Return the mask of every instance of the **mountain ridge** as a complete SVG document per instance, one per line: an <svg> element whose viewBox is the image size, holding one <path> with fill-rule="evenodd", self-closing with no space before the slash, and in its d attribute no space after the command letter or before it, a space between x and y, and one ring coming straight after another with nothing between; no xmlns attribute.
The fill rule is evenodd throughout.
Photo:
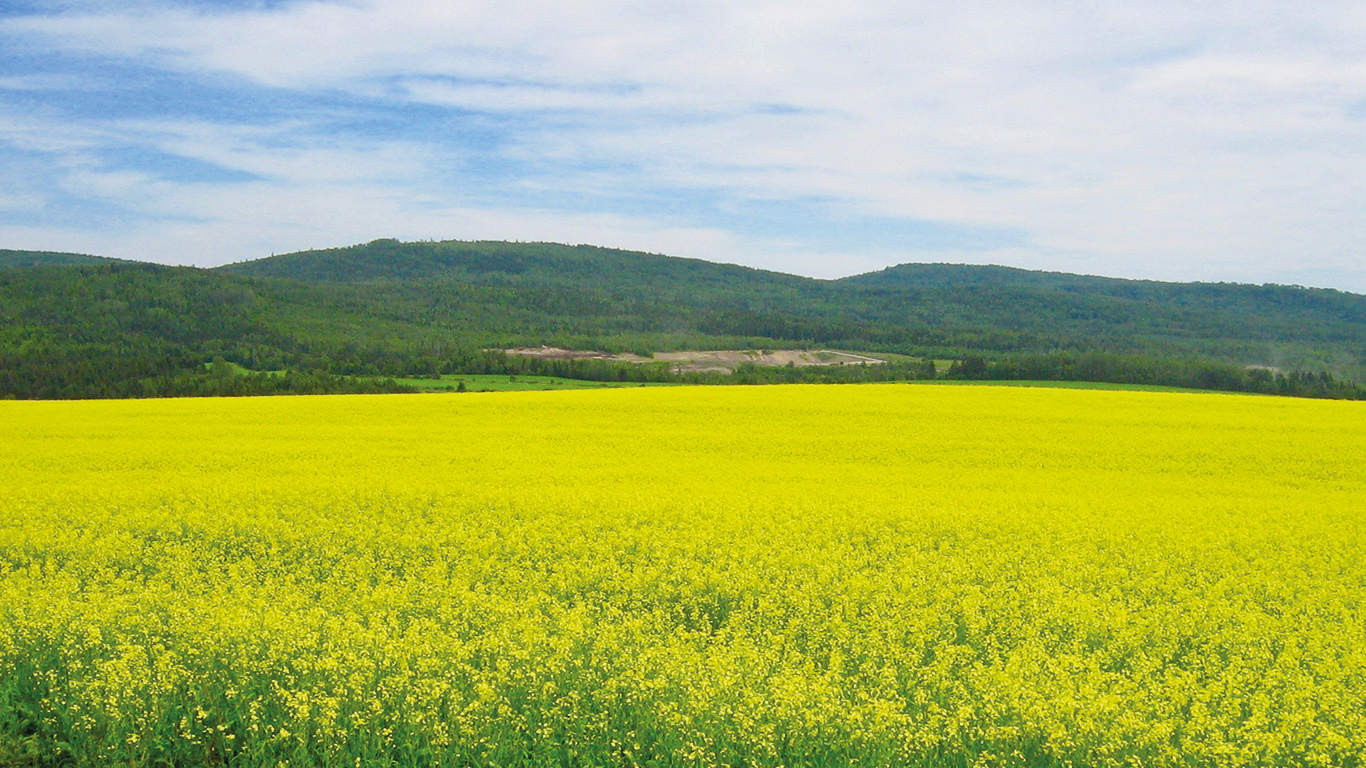
<svg viewBox="0 0 1366 768"><path fill-rule="evenodd" d="M325 259L343 255L372 255L376 246L427 247L473 246L465 251L482 261L470 267L472 272L518 274L525 270L516 260L500 266L478 248L541 248L616 254L634 259L642 258L723 270L728 274L744 273L821 284L843 284L870 288L990 285L1023 285L1212 286L1290 290L1366 297L1363 293L1337 288L1267 282L1213 281L1184 281L1121 277L1024 268L1006 265L953 262L907 262L838 278L819 278L725 262L585 244L569 244L546 241L405 241L383 238L356 245L282 253L210 267L189 268L257 277L279 277L309 281L340 282L441 278L445 275L403 273L388 264L386 273L364 276L340 274L330 277L317 274ZM0 268L57 266L140 265L171 268L181 266L71 252L0 249ZM313 262L305 269L286 265L303 257Z"/></svg>
<svg viewBox="0 0 1366 768"><path fill-rule="evenodd" d="M65 252L0 249L0 269L57 266L91 266L120 263L145 263L107 257Z"/></svg>
<svg viewBox="0 0 1366 768"><path fill-rule="evenodd" d="M636 259L657 260L661 262L698 265L734 273L741 272L816 283L856 285L864 287L924 287L932 285L1047 285L1056 283L1085 285L1228 286L1276 288L1366 296L1343 289L1284 284L1229 281L1176 281L1145 278L1131 278L1031 269L1006 265L944 262L906 262L871 271L838 278L819 278L725 262L585 244L569 244L544 241L401 241L390 237L337 248L313 249L230 263L211 269L255 276L270 276L345 282L356 281L356 277L339 275L327 278L316 274L316 269L324 260L338 256L362 254L377 247L455 248L486 261L474 271L520 273L515 261L502 269L490 263L482 248L517 249L552 249L613 254ZM314 274L285 265L307 259ZM938 280L907 279L911 273L938 276ZM373 275L367 279L394 279L400 274ZM1015 279L1000 279L1005 274ZM430 279L433 275L417 276Z"/></svg>
<svg viewBox="0 0 1366 768"><path fill-rule="evenodd" d="M33 350L81 350L113 360L124 350L140 350L147 370L157 369L157 350L175 349L180 361L220 357L252 370L315 370L341 375L400 375L470 364L480 349L539 346L641 353L704 349L825 348L944 360L978 357L1004 365L1022 356L1132 356L1233 366L1232 370L1322 371L1366 382L1366 296L1328 289L1229 283L1167 283L975 265L907 264L831 281L734 265L584 245L495 241L403 242L387 238L344 248L304 251L205 269L50 253L10 259L14 268L0 269L0 353L44 376Z"/></svg>

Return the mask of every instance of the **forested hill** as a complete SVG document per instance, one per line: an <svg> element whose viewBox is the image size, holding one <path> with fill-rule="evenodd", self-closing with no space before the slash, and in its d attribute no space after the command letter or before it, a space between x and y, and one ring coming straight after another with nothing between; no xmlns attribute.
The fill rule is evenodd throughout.
<svg viewBox="0 0 1366 768"><path fill-rule="evenodd" d="M1294 286L1223 283L1180 283L1109 278L1017 269L1008 267L935 264L906 264L838 281L867 293L910 305L958 305L960 317L975 317L983 326L1027 329L1057 338L1069 338L1080 348L1100 348L1158 354L1192 354L1273 367L1320 366L1359 378L1366 372L1366 296L1335 290Z"/></svg>
<svg viewBox="0 0 1366 768"><path fill-rule="evenodd" d="M221 268L233 274L281 277L321 283L370 284L425 283L424 291L439 291L434 284L498 286L509 291L545 290L618 309L618 315L635 318L634 329L648 333L679 332L767 338L915 354L957 355L1075 350L1207 358L1278 368L1320 368L1366 380L1366 296L1322 289L1218 283L1170 283L1085 276L990 266L908 264L840 280L826 281L711 262L585 246L496 242L404 242L382 240L353 247L283 255ZM593 310L564 308L578 328Z"/></svg>
<svg viewBox="0 0 1366 768"><path fill-rule="evenodd" d="M744 293L814 284L818 281L798 276L700 260L582 245L488 241L403 242L389 239L343 248L298 252L224 266L219 271L248 276L284 278L315 282L350 283L406 281L453 281L587 287L596 291L664 292L737 291Z"/></svg>
<svg viewBox="0 0 1366 768"><path fill-rule="evenodd" d="M1024 286L1050 288L1101 289L1149 284L1154 285L1172 285L1176 284L1022 269L995 265L976 265L933 263L908 263L845 278L841 282L869 287L905 288L985 286Z"/></svg>
<svg viewBox="0 0 1366 768"><path fill-rule="evenodd" d="M74 255L0 251L0 396L84 396L170 392L200 385L166 382L200 374L214 357L252 370L309 372L313 383L294 381L302 389L337 385L327 376L394 376L507 366L479 350L497 347L545 345L643 353L690 349L812 347L969 361L963 375L1072 377L1243 388L1254 367L1321 372L1366 383L1366 296L1282 286L1156 283L972 266L906 265L842 280L826 281L723 264L587 246L494 242L403 242L383 240L352 247L287 254L210 270L168 267Z"/></svg>
<svg viewBox="0 0 1366 768"><path fill-rule="evenodd" d="M1136 302L1149 307L1167 307L1230 313L1243 319L1282 314L1291 323L1276 322L1277 334L1295 333L1295 325L1307 326L1342 325L1344 331L1366 327L1366 296L1341 291L1269 284L1263 285L1229 283L1182 283L1111 278L990 266L943 264L906 264L843 279L840 283L867 288L906 291L948 289L957 291L972 290L980 294L990 290L1042 291ZM1313 331L1309 326L1298 330Z"/></svg>
<svg viewBox="0 0 1366 768"><path fill-rule="evenodd" d="M22 267L59 266L86 266L117 263L121 260L111 258L71 253L15 250L0 249L0 269Z"/></svg>

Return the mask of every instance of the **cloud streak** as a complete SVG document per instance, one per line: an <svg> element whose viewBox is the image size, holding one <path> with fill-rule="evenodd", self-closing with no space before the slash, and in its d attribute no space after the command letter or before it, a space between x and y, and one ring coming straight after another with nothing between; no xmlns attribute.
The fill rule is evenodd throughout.
<svg viewBox="0 0 1366 768"><path fill-rule="evenodd" d="M376 2L74 4L59 12L0 16L0 157L30 169L49 166L53 180L3 190L0 206L24 210L0 221L0 236L37 248L78 241L101 253L206 264L373 237L485 237L593 242L831 276L912 260L986 262L1147 278L1298 282L1366 291L1363 253L1366 156L1366 14L1351 3L1102 2L1080 7L1048 2L671 3L388 0ZM76 233L55 208L75 198L126 212ZM136 93L148 107L119 111L119 97ZM57 225L45 227L34 200L44 201Z"/></svg>

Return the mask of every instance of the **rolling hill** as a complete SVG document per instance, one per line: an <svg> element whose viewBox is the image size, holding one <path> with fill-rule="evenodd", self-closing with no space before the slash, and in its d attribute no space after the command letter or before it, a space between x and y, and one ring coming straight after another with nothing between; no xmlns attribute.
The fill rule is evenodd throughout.
<svg viewBox="0 0 1366 768"><path fill-rule="evenodd" d="M0 249L0 269L22 267L63 266L88 266L117 263L123 260L82 254L55 252L12 250Z"/></svg>
<svg viewBox="0 0 1366 768"><path fill-rule="evenodd" d="M1317 367L1359 375L1366 352L1366 297L1338 291L1285 286L1141 281L1044 272L993 266L908 264L839 280L826 281L703 261L585 246L491 242L404 243L384 240L348 248L288 254L221 268L224 272L332 284L420 284L413 293L439 294L443 287L482 285L515 292L575 290L584 300L595 299L634 318L654 321L653 333L685 329L720 336L749 336L869 349L955 355L967 352L1042 352L1063 349L1203 357L1269 367ZM596 314L587 306L565 313L581 320ZM666 319L658 303L681 310Z"/></svg>
<svg viewBox="0 0 1366 768"><path fill-rule="evenodd" d="M1245 369L1326 372L1334 377L1366 382L1366 296L1300 287L1137 281L981 266L909 264L839 280L821 280L699 260L592 247L538 243L376 241L356 246L287 254L210 269L168 267L70 254L0 251L0 386L11 395L75 396L105 378L142 382L200 371L203 363L218 356L253 370L313 371L316 375L389 376L496 365L482 349L542 345L646 353L705 348L824 347L924 358L983 360L974 370L1017 376L1048 356L1056 378L1068 370L1101 379L1124 357L1125 376L1171 377L1184 365L1224 366L1224 380ZM80 386L56 387L43 370L61 371L77 362L86 369ZM17 379L50 381L38 388Z"/></svg>

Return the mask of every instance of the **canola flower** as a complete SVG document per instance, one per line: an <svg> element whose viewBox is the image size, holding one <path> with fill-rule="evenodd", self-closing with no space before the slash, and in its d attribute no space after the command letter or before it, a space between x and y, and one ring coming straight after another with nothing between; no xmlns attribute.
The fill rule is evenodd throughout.
<svg viewBox="0 0 1366 768"><path fill-rule="evenodd" d="M1366 751L1366 540L1366 411L1361 404L1204 394L871 385L652 389L508 394L0 403L0 765L463 766L1360 766Z"/></svg>

